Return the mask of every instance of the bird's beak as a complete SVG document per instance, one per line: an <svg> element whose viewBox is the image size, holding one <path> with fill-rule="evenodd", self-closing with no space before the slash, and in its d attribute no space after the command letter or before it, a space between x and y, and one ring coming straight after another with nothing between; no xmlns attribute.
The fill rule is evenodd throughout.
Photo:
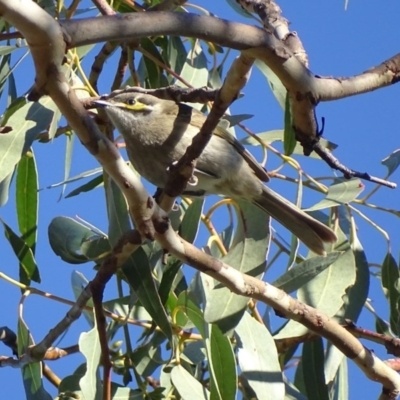
<svg viewBox="0 0 400 400"><path fill-rule="evenodd" d="M95 106L97 108L103 108L108 106L112 106L114 105L109 102L108 101L99 99L100 100L95 100L92 102Z"/></svg>

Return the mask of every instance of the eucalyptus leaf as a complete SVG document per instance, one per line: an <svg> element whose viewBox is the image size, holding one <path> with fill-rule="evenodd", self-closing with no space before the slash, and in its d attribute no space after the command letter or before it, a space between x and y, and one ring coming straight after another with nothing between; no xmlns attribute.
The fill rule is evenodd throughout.
<svg viewBox="0 0 400 400"><path fill-rule="evenodd" d="M298 289L304 284L311 280L326 269L340 257L342 253L340 252L333 252L325 256L319 256L313 257L302 262L292 268L286 272L272 284L287 293L291 293Z"/></svg>
<svg viewBox="0 0 400 400"><path fill-rule="evenodd" d="M389 302L390 310L390 327L394 334L398 336L400 332L399 319L399 312L400 294L398 288L399 276L399 267L397 263L392 254L388 252L385 257L382 264L382 269L381 282L384 293Z"/></svg>
<svg viewBox="0 0 400 400"><path fill-rule="evenodd" d="M387 177L388 177L394 173L398 167L400 163L400 149L397 149L381 161L382 164L386 166L388 170L388 174Z"/></svg>
<svg viewBox="0 0 400 400"><path fill-rule="evenodd" d="M102 400L102 391L103 385L102 385L98 369L100 364L101 354L100 340L98 334L97 326L95 325L90 331L81 333L78 344L80 352L86 357L86 372L79 382L83 397L89 399L98 400Z"/></svg>
<svg viewBox="0 0 400 400"><path fill-rule="evenodd" d="M171 324L160 298L151 271L148 258L143 249L140 246L129 258L127 262L123 265L122 270L126 277L128 282L137 295L139 300L153 319L153 321L162 331L171 343L172 341L172 331Z"/></svg>
<svg viewBox="0 0 400 400"><path fill-rule="evenodd" d="M234 126L242 122L243 121L250 119L254 116L250 114L239 114L237 115L225 115L223 118L223 119L228 121L230 127Z"/></svg>
<svg viewBox="0 0 400 400"><path fill-rule="evenodd" d="M357 198L359 194L363 191L364 187L363 183L357 178L355 178L348 180L344 178L342 179L335 179L334 183L328 188L328 192L325 198L316 204L309 208L304 211L310 211L319 210L336 206L343 204L347 204L351 202Z"/></svg>
<svg viewBox="0 0 400 400"><path fill-rule="evenodd" d="M22 275L24 277L23 282L29 286L30 280L40 283L41 280L38 267L33 253L31 247L10 228L5 222L0 219L0 222L3 224L5 236L9 242L15 254L19 261L20 265L24 272Z"/></svg>
<svg viewBox="0 0 400 400"><path fill-rule="evenodd" d="M232 246L227 255L223 257L223 261L240 272L248 274L252 276L261 277L265 271L270 239L269 222L270 220L268 215L256 206L248 202L242 201L238 201L240 208L240 212L238 216L239 223ZM235 328L235 327L240 320L249 301L246 297L236 295L230 290L216 281L214 288L208 297L205 310L205 318L207 322L217 323L222 332L226 333Z"/></svg>
<svg viewBox="0 0 400 400"><path fill-rule="evenodd" d="M31 248L34 254L37 238L38 212L38 205L39 201L38 194L38 181L36 161L32 149L29 154L23 156L18 164L16 174L16 205L19 230L27 245Z"/></svg>
<svg viewBox="0 0 400 400"><path fill-rule="evenodd" d="M72 264L79 264L89 261L86 256L82 254L81 247L83 243L96 237L98 237L98 234L81 223L74 220L68 217L56 217L51 222L48 229L49 242L55 254L59 256L65 261Z"/></svg>
<svg viewBox="0 0 400 400"><path fill-rule="evenodd" d="M259 60L255 60L255 65L261 72L266 78L272 92L283 110L285 109L285 101L287 92L281 81L271 69L263 62Z"/></svg>
<svg viewBox="0 0 400 400"><path fill-rule="evenodd" d="M258 133L255 135L261 140L269 144L276 142L282 142L284 139L284 130L274 130ZM332 151L338 147L335 143L329 141L323 138L320 138L319 142L322 146L330 151ZM239 141L244 145L248 145L259 146L261 143L251 136L247 136ZM294 154L303 155L304 150L300 143L296 142L293 152ZM320 159L319 155L314 152L310 153L310 157Z"/></svg>
<svg viewBox="0 0 400 400"><path fill-rule="evenodd" d="M77 271L73 271L71 274L71 285L74 295L75 299L77 300L81 294L83 290L89 283L87 279L81 272ZM95 318L93 313L87 310L83 310L83 314L85 317L91 328L95 326ZM86 305L89 307L95 307L91 298L90 298Z"/></svg>
<svg viewBox="0 0 400 400"><path fill-rule="evenodd" d="M303 377L308 398L308 400L330 400L327 386L325 382L324 367L324 351L322 338L319 337L311 341L306 341L303 345L302 361L303 365Z"/></svg>
<svg viewBox="0 0 400 400"><path fill-rule="evenodd" d="M58 187L64 185L83 179L103 172L103 168L101 167L97 167L99 168L93 168L95 169L85 171L79 174L64 180L48 186L47 185L46 189L50 189Z"/></svg>
<svg viewBox="0 0 400 400"><path fill-rule="evenodd" d="M222 333L217 325L211 325L210 346L210 351L208 355L208 361L211 362L211 367L213 371L214 380L213 382L218 388L218 392L222 400L236 400L237 379L237 375L235 358L229 338Z"/></svg>
<svg viewBox="0 0 400 400"><path fill-rule="evenodd" d="M9 197L9 193L11 182L12 184L12 179L14 175L14 171L11 171L0 183L0 207L5 205L8 201Z"/></svg>
<svg viewBox="0 0 400 400"><path fill-rule="evenodd" d="M189 206L184 213L180 228L179 229L179 234L182 238L191 243L195 241L198 231L204 204L204 198L200 198L198 199L194 198Z"/></svg>
<svg viewBox="0 0 400 400"><path fill-rule="evenodd" d="M208 75L207 60L201 47L197 40L195 41L192 48L189 52L187 56L186 61L181 71L180 76L193 87L203 87L207 86L208 79ZM176 85L183 87L187 87L181 81L177 80ZM196 107L196 103L192 106Z"/></svg>
<svg viewBox="0 0 400 400"><path fill-rule="evenodd" d="M174 386L183 400L206 400L210 399L210 394L208 390L187 371L179 364L172 369L171 374L171 380Z"/></svg>
<svg viewBox="0 0 400 400"><path fill-rule="evenodd" d="M285 102L284 123L284 151L285 155L289 156L293 153L297 143L296 138L295 132L293 126L293 119L291 110L291 106L290 95L286 94Z"/></svg>
<svg viewBox="0 0 400 400"><path fill-rule="evenodd" d="M66 198L70 198L79 195L79 194L88 192L99 187L103 185L104 178L103 175L99 175L88 182L82 185L68 193L65 197Z"/></svg>
<svg viewBox="0 0 400 400"><path fill-rule="evenodd" d="M5 134L0 135L0 181L2 181L9 173L13 171L14 167L30 147L39 133L48 128L53 118L54 113L57 108L52 100L48 96L44 96L39 102L33 103L28 103L20 108L11 115L7 121L7 125L11 126L13 130Z"/></svg>
<svg viewBox="0 0 400 400"><path fill-rule="evenodd" d="M309 305L330 317L336 315L343 307L345 300L345 295L349 289L355 284L356 278L356 267L354 254L346 238L341 230L337 230L338 242L334 250L343 252L330 267L317 275L311 280L301 286L297 293L298 300ZM280 339L297 336L302 336L308 332L307 328L291 319L281 330L274 335L274 339Z"/></svg>
<svg viewBox="0 0 400 400"><path fill-rule="evenodd" d="M238 362L244 378L245 378L258 399L269 400L277 400L285 398L285 388L277 351L275 343L270 333L263 324L261 324L253 318L246 312L235 330L237 338L237 354Z"/></svg>
<svg viewBox="0 0 400 400"><path fill-rule="evenodd" d="M130 218L128 212L128 206L125 198L121 190L114 180L109 177L107 178L105 187L108 219L109 223L108 230L108 236L111 246L115 246L122 235L131 229Z"/></svg>
<svg viewBox="0 0 400 400"><path fill-rule="evenodd" d="M33 362L22 367L21 371L25 392L26 400L51 400L52 396L44 389L42 378L42 363L38 362ZM21 356L25 353L28 347L34 344L31 334L25 322L20 317L18 320L18 332L17 336L18 350L18 355Z"/></svg>

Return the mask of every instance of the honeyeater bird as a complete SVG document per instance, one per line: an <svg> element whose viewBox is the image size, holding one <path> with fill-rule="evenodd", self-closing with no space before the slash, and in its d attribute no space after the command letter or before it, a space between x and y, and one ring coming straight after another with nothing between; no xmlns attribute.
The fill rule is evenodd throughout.
<svg viewBox="0 0 400 400"><path fill-rule="evenodd" d="M328 227L307 214L296 206L263 184L269 180L267 172L239 142L222 127L218 126L197 162L195 171L196 183L188 186L184 195L193 196L202 196L210 194L217 194L235 199L245 199L257 205L287 228L314 252L321 255L325 254L324 243L334 243L337 239L335 233ZM206 117L200 112L185 104L178 104L173 101L160 99L151 95L134 92L121 92L107 96L94 102L97 107L103 107L114 125L124 138L129 159L140 175L159 188L164 188L167 181L168 167L181 158L204 122Z"/></svg>

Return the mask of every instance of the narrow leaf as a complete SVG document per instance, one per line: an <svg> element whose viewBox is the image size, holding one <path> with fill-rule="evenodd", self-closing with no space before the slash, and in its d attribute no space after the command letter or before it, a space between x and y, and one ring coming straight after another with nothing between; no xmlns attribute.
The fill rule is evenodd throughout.
<svg viewBox="0 0 400 400"><path fill-rule="evenodd" d="M400 149L397 149L392 153L381 161L382 164L386 166L388 170L388 174L387 177L388 177L393 174L398 167L400 163Z"/></svg>
<svg viewBox="0 0 400 400"><path fill-rule="evenodd" d="M172 369L171 374L171 380L176 389L183 400L207 400L210 398L210 394L208 390L197 380L187 371L179 364Z"/></svg>
<svg viewBox="0 0 400 400"><path fill-rule="evenodd" d="M343 178L339 179L335 179L334 183L329 187L328 192L325 198L313 206L307 209L306 211L310 211L319 210L336 206L349 203L358 197L359 194L363 191L364 187L361 181L357 178L352 179L348 180Z"/></svg>
<svg viewBox="0 0 400 400"><path fill-rule="evenodd" d="M101 349L98 335L97 326L96 326L88 332L84 332L80 335L78 344L80 352L86 357L86 371L84 375L79 381L83 396L84 399L102 400L102 385L98 371L99 363L100 365Z"/></svg>
<svg viewBox="0 0 400 400"><path fill-rule="evenodd" d="M14 251L24 272L22 276L27 279L23 279L25 284L29 284L30 280L40 283L41 279L40 278L39 270L37 266L36 261L31 248L27 244L24 240L19 237L4 221L0 220L4 227L5 232L5 236L8 240Z"/></svg>
<svg viewBox="0 0 400 400"><path fill-rule="evenodd" d="M240 212L238 216L238 226L232 246L227 254L222 260L239 271L258 277L261 277L265 270L266 262L270 239L269 224L269 216L253 204L243 201L238 202L240 208ZM215 282L215 287L207 299L205 311L205 318L207 322L213 322L217 323L222 332L226 333L234 328L240 320L248 303L248 298L234 294L231 290L223 286L219 282Z"/></svg>
<svg viewBox="0 0 400 400"><path fill-rule="evenodd" d="M319 338L314 340L305 342L303 345L302 361L303 365L303 377L308 399L309 400L330 400L328 390L325 382L324 367L324 352L322 338Z"/></svg>
<svg viewBox="0 0 400 400"><path fill-rule="evenodd" d="M194 242L198 232L200 222L200 218L203 210L204 202L204 198L194 199L185 212L183 218L181 225L179 229L179 234L182 238L191 243Z"/></svg>
<svg viewBox="0 0 400 400"><path fill-rule="evenodd" d="M238 338L237 347L237 355L240 368L244 377L258 399L271 400L283 400L285 396L285 389L277 351L275 343L270 333L265 326L259 323L246 312L235 331Z"/></svg>
<svg viewBox="0 0 400 400"><path fill-rule="evenodd" d="M325 256L317 256L302 262L289 270L274 282L273 285L283 290L287 293L293 292L301 287L326 269L340 257L342 253L340 252L333 252Z"/></svg>
<svg viewBox="0 0 400 400"><path fill-rule="evenodd" d="M154 323L158 326L167 337L169 341L172 341L172 330L169 319L159 296L158 291L153 278L147 256L143 249L140 246L130 257L128 261L124 265L122 269L130 285L137 295L139 300L153 319Z"/></svg>
<svg viewBox="0 0 400 400"><path fill-rule="evenodd" d="M399 268L394 258L391 253L387 253L382 263L381 282L385 295L389 301L390 311L390 326L393 332L398 336L399 334L399 306L400 294L398 289L399 275Z"/></svg>
<svg viewBox="0 0 400 400"><path fill-rule="evenodd" d="M221 399L226 400L233 400L236 398L237 376L235 358L229 338L223 335L218 326L213 324L211 327L210 346L210 355L209 363L211 361L216 385L217 385Z"/></svg>
<svg viewBox="0 0 400 400"><path fill-rule="evenodd" d="M17 166L16 183L16 205L19 230L27 245L31 248L34 254L37 237L38 199L38 185L37 168L35 158L33 152L29 152L31 153L23 156Z"/></svg>
<svg viewBox="0 0 400 400"><path fill-rule="evenodd" d="M6 134L0 135L0 181L2 181L14 168L21 158L31 146L33 142L41 131L47 129L53 117L56 106L49 96L44 96L39 102L29 103L18 109L15 113L11 115L6 124L11 126L13 130Z"/></svg>
<svg viewBox="0 0 400 400"><path fill-rule="evenodd" d="M284 124L284 155L290 156L293 152L295 148L297 143L293 126L293 121L291 109L291 103L289 94L287 92L285 100Z"/></svg>
<svg viewBox="0 0 400 400"><path fill-rule="evenodd" d="M31 363L23 367L21 371L22 375L26 398L28 400L51 400L52 396L44 389L42 378L42 365L39 361L34 363ZM34 343L29 330L24 321L20 318L18 321L18 333L17 335L18 351L19 356L23 355L28 347L34 344Z"/></svg>

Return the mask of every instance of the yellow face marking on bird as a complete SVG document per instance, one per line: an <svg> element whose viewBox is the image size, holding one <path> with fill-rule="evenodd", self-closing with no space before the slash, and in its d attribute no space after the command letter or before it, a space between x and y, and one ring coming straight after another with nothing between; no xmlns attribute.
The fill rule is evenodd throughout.
<svg viewBox="0 0 400 400"><path fill-rule="evenodd" d="M149 106L139 101L132 98L126 100L126 102L122 102L114 103L113 105L120 108L129 110L137 112L140 111L145 111L149 109Z"/></svg>

